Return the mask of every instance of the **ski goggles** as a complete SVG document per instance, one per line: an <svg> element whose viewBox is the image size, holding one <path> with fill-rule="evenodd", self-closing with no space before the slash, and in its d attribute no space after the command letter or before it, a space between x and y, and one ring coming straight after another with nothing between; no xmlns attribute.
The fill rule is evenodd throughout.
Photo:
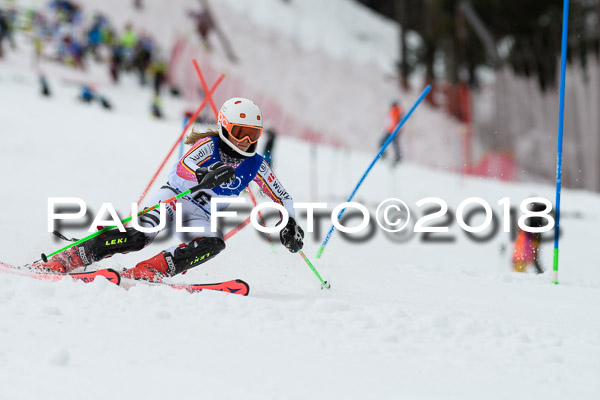
<svg viewBox="0 0 600 400"><path fill-rule="evenodd" d="M252 144L257 142L260 137L262 133L262 127L258 127L249 125L244 125L230 124L229 137L232 138L239 143L245 140Z"/></svg>

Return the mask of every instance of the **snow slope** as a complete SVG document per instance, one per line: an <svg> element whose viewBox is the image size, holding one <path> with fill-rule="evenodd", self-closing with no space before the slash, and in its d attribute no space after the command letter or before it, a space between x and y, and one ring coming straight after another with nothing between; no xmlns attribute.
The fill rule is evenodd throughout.
<svg viewBox="0 0 600 400"><path fill-rule="evenodd" d="M330 399L334 398L497 399L597 399L600 392L600 319L597 308L600 303L599 251L595 238L600 197L592 193L564 190L563 197L560 286L551 285L549 275L509 273L509 251L499 252L500 246L510 247L508 234L500 233L487 243L473 243L452 223L453 243L424 243L417 234L402 244L392 242L380 230L365 244L350 243L336 232L320 261L313 257L329 223L323 222L320 236L307 234L305 252L333 288L327 292L319 289L318 281L301 259L277 245L277 254L249 227L228 241L228 249L214 260L173 280L203 283L243 277L252 286L249 298L208 292L192 295L164 288L136 287L126 291L101 280L88 285L67 281L53 283L0 274L0 399L78 399L251 398ZM28 262L61 246L47 232L47 197L80 197L96 212L103 202L111 202L124 217L131 202L135 202L182 127L178 117L187 105L174 99L165 102L168 120L159 122L148 118L149 93L142 92L133 78L126 78L121 86L102 88L115 105L113 113L74 101L78 87L58 76L66 71L50 71L53 99L40 98L36 75L29 70L25 52L10 54L0 65L0 171L3 190L0 199L0 261L17 264ZM488 200L497 213L499 198L510 197L515 205L532 194L553 198L552 186L503 183L428 170L407 162L395 169L379 162L355 198L371 207L391 196L402 198L417 212L417 200L431 195L445 199L452 209L470 195ZM275 171L297 202L328 201L329 209L346 198L374 155L364 152L341 152L324 146L318 149L315 175L311 175L309 145L282 137L276 148ZM138 253L117 256L99 263L100 267L126 268L176 242L166 239ZM551 264L551 243L542 247L542 260L547 269ZM85 235L86 228L64 230L68 237ZM103 70L92 70L90 79L102 79ZM153 190L165 180L165 170Z"/></svg>

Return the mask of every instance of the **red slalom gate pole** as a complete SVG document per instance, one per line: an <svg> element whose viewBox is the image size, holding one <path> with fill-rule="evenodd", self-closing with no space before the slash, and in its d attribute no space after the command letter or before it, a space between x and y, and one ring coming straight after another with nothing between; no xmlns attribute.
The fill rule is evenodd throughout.
<svg viewBox="0 0 600 400"><path fill-rule="evenodd" d="M195 68L201 82L202 87L204 91L208 95L206 96L216 119L218 115L218 113L217 109L210 94L209 93L207 85L205 80L196 60L193 60L194 69Z"/></svg>
<svg viewBox="0 0 600 400"><path fill-rule="evenodd" d="M250 223L250 216L248 216L243 222L236 227L234 228L230 231L224 236L224 240L227 240L237 233L246 226Z"/></svg>
<svg viewBox="0 0 600 400"><path fill-rule="evenodd" d="M227 240L243 229L246 226L250 223L251 218L249 215L245 220L226 234L225 233L224 239ZM247 188L253 204L255 207L257 204L256 199L251 191L249 185ZM276 252L270 235L268 235L269 241L271 244L272 249L274 253ZM264 220L262 217L261 213L258 214L264 227Z"/></svg>
<svg viewBox="0 0 600 400"><path fill-rule="evenodd" d="M206 95L204 99L198 108L195 112L190 118L183 131L176 141L167 155L157 170L144 190L142 194L137 203L139 206L147 194L150 188L153 184L166 163L173 153L189 128L193 123L196 119L201 111L209 100L212 105L212 100L211 96L221 82L224 78L226 74L221 74L213 86L210 91L205 91ZM194 59L194 64L197 65L195 61Z"/></svg>
<svg viewBox="0 0 600 400"><path fill-rule="evenodd" d="M271 251L275 254L277 253L273 240L270 234L266 232L266 236L269 242L271 249ZM249 186L248 186L247 190L251 199L253 206L255 207L257 206L257 202L255 197ZM260 220L261 225L265 226L266 228L266 223L263 217L261 212L258 212L258 216Z"/></svg>

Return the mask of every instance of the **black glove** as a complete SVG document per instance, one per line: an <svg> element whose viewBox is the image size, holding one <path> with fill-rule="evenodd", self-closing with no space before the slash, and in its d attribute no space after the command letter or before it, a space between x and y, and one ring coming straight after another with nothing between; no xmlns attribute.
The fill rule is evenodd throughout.
<svg viewBox="0 0 600 400"><path fill-rule="evenodd" d="M211 189L221 185L233 182L235 179L235 171L233 167L226 165L223 162L219 161L207 167L203 167L199 168L195 171L196 177L199 183L200 189Z"/></svg>
<svg viewBox="0 0 600 400"><path fill-rule="evenodd" d="M293 218L290 217L287 224L280 232L280 238L281 242L290 252L295 253L301 250L303 246L304 233L302 229L296 222Z"/></svg>

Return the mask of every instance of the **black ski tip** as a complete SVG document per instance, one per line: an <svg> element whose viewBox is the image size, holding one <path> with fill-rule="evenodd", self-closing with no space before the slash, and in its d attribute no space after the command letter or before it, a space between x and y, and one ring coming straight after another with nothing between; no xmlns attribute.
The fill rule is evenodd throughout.
<svg viewBox="0 0 600 400"><path fill-rule="evenodd" d="M115 270L111 268L107 268L106 270L110 272L115 274L117 278L116 286L120 286L121 282L121 278L120 273Z"/></svg>
<svg viewBox="0 0 600 400"><path fill-rule="evenodd" d="M47 256L43 253L41 254L41 258L43 262L47 262L48 260Z"/></svg>
<svg viewBox="0 0 600 400"><path fill-rule="evenodd" d="M321 289L326 288L326 289L330 289L331 287L330 283L327 282L329 281L324 281L322 285L321 284Z"/></svg>
<svg viewBox="0 0 600 400"><path fill-rule="evenodd" d="M246 294L245 292L244 296L248 296L250 289L248 284L244 281L240 279L236 279L236 282L242 284L246 287Z"/></svg>

